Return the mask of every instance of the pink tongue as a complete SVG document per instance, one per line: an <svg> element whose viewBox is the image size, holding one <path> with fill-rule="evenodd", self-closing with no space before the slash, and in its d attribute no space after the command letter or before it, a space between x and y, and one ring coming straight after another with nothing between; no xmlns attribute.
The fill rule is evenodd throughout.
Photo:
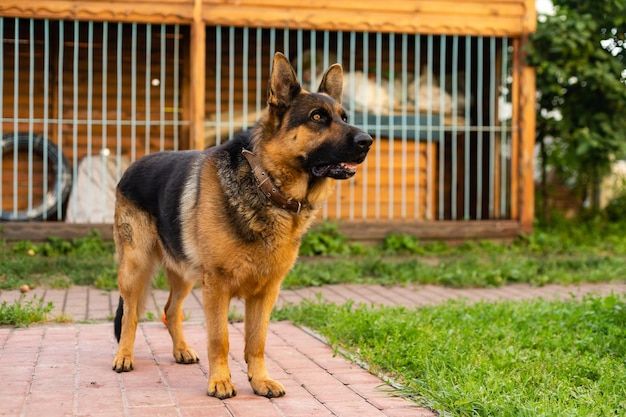
<svg viewBox="0 0 626 417"><path fill-rule="evenodd" d="M345 162L341 164L346 168L350 170L356 170L358 166L358 164L353 162Z"/></svg>

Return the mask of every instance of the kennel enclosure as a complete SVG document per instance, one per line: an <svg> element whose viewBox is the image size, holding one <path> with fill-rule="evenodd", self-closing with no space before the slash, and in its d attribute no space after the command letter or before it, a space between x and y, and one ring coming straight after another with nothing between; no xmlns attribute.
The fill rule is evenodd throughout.
<svg viewBox="0 0 626 417"><path fill-rule="evenodd" d="M353 180L338 183L336 191L319 216L338 223L345 232L356 239L371 240L392 232L437 239L508 238L533 228L534 71L524 63L523 47L536 24L534 1L427 1L345 2L308 6L282 0L204 1L183 0L122 2L84 1L5 1L0 4L0 110L3 151L0 180L4 238L35 238L50 235L72 236L94 228L109 234L114 185L127 165L144 154L167 149L201 149L225 141L236 131L250 127L265 105L265 90L273 52L282 51L290 58L299 77L308 86L315 86L323 69L336 61L344 66L344 100L351 122L371 133L375 140L372 152Z"/></svg>

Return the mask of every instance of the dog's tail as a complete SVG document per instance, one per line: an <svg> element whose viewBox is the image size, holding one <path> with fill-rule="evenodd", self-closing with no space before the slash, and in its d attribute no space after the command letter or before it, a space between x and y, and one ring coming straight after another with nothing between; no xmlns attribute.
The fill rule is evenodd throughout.
<svg viewBox="0 0 626 417"><path fill-rule="evenodd" d="M114 321L114 331L116 338L118 342L119 343L121 335L122 321L123 313L123 306L124 304L123 299L120 295L119 300L119 302Z"/></svg>

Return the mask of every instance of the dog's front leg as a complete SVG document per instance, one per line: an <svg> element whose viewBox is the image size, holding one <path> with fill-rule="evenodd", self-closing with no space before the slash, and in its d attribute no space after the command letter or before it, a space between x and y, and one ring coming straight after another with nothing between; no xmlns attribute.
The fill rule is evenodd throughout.
<svg viewBox="0 0 626 417"><path fill-rule="evenodd" d="M232 381L228 363L229 342L228 333L228 315L230 300L230 295L212 281L216 278L205 272L203 290L203 300L206 319L208 346L209 372L209 379L207 389L207 394L221 399L229 398L236 395L236 390Z"/></svg>
<svg viewBox="0 0 626 417"><path fill-rule="evenodd" d="M278 397L285 395L285 389L282 384L270 378L266 368L264 354L269 318L278 294L279 288L277 285L276 288L267 289L261 293L246 299L245 322L245 357L248 367L248 378L255 394L269 398Z"/></svg>

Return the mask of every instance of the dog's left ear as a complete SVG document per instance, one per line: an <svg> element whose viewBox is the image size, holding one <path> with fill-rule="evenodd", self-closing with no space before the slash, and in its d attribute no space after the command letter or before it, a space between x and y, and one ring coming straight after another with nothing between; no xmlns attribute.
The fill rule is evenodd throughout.
<svg viewBox="0 0 626 417"><path fill-rule="evenodd" d="M318 92L321 93L327 94L340 104L342 100L343 82L343 70L340 64L334 64L328 68L322 77L322 80L319 87Z"/></svg>
<svg viewBox="0 0 626 417"><path fill-rule="evenodd" d="M279 107L287 107L289 103L299 94L302 88L297 79L295 71L286 57L281 52L276 52L274 57L272 70L270 78L268 94L268 104Z"/></svg>

